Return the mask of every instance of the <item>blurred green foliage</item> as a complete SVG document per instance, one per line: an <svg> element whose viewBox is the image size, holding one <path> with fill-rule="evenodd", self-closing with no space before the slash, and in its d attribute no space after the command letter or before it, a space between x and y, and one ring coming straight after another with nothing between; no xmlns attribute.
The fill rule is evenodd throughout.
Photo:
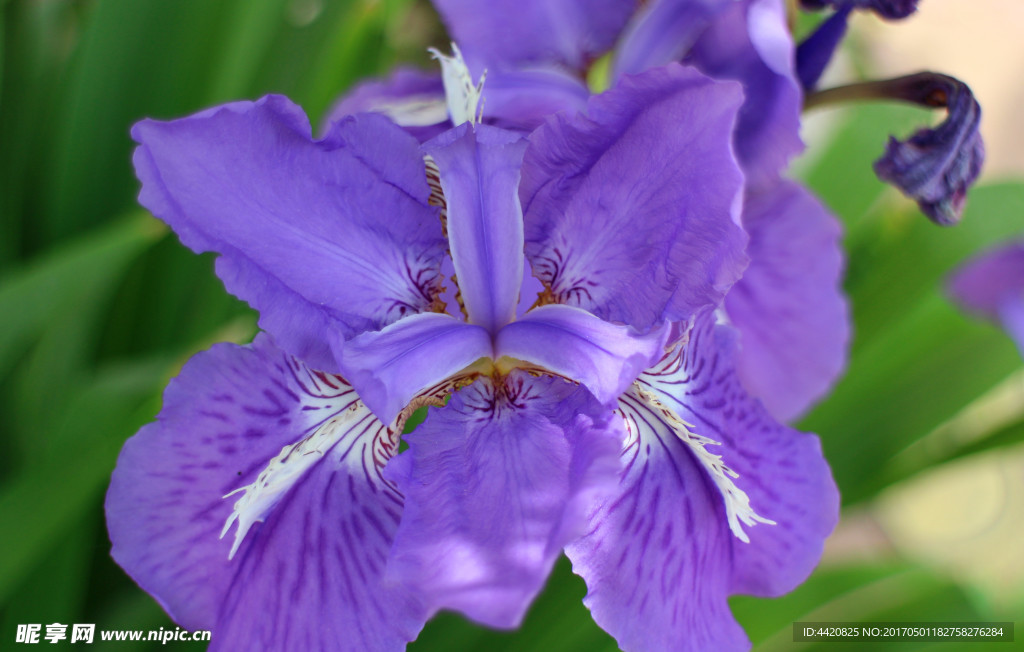
<svg viewBox="0 0 1024 652"><path fill-rule="evenodd" d="M428 4L412 0L9 0L0 3L0 407L0 622L0 646L9 646L17 623L94 622L101 628L154 629L173 626L154 601L138 589L110 560L101 504L121 443L159 410L160 391L190 354L220 340L246 341L256 331L254 314L224 292L212 272L211 258L193 256L134 203L137 186L131 167L130 125L144 116L171 119L226 100L284 92L306 108L314 125L334 98L355 80L387 71L398 61L426 63L425 47L447 41ZM801 426L820 433L847 506L869 503L882 489L969 454L1021 444L1024 423L1012 423L969 443L906 459L894 456L923 438L1022 365L1005 335L959 314L942 296L941 281L955 264L997 240L1024 231L1024 184L1008 184L977 189L961 227L937 229L875 180L870 165L890 131L904 133L924 115L912 109L865 105L840 114L833 139L806 169L806 180L845 221L849 253L848 282L857 333L848 375ZM988 609L951 578L895 555L880 562L825 565L797 592L775 601L734 598L734 611L761 649L786 649L793 620L993 620L1011 617ZM593 624L580 600L586 590L563 559L520 632L491 632L444 613L425 629L414 650L614 650L614 641Z"/></svg>

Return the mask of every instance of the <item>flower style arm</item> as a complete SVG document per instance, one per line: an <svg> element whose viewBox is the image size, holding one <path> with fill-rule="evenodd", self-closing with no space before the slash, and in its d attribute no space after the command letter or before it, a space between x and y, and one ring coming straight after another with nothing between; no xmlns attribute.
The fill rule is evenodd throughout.
<svg viewBox="0 0 1024 652"><path fill-rule="evenodd" d="M516 133L486 126L465 124L424 145L423 151L437 166L447 209L447 228L450 251L469 323L479 325L493 333L514 318L524 269L522 212L518 195L522 159L527 143Z"/></svg>

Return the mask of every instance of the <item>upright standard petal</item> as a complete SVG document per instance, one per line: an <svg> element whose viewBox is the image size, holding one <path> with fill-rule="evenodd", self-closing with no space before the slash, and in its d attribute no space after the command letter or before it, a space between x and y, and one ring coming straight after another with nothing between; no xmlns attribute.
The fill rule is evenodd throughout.
<svg viewBox="0 0 1024 652"><path fill-rule="evenodd" d="M749 392L761 400L776 419L787 421L796 418L827 391L845 367L850 337L849 311L841 286L844 257L840 240L841 230L837 220L805 189L795 182L782 181L769 189L748 193L743 220L750 239L748 250L751 261L743 277L726 296L725 305L730 320L740 332L740 348L737 354L738 373Z"/></svg>
<svg viewBox="0 0 1024 652"><path fill-rule="evenodd" d="M736 0L654 0L643 3L620 37L613 63L613 79L625 74L636 74L652 68L683 59L715 17L729 8Z"/></svg>
<svg viewBox="0 0 1024 652"><path fill-rule="evenodd" d="M525 214L526 252L536 275L548 286L552 301L580 307L607 321L629 324L643 332L666 320L684 320L703 306L716 303L739 276L746 261L742 251L746 238L736 223L742 177L730 148L735 115L742 98L736 85L714 82L693 70L674 64L622 80L615 88L590 100L587 115L555 116L533 134L524 161L520 192Z"/></svg>
<svg viewBox="0 0 1024 652"><path fill-rule="evenodd" d="M361 399L382 422L390 424L415 397L443 383L479 359L494 357L491 335L484 328L463 322L445 314L425 313L401 320L378 332L365 333L337 346L342 349L344 375L357 390Z"/></svg>
<svg viewBox="0 0 1024 652"><path fill-rule="evenodd" d="M694 46L685 60L716 79L736 80L743 84L745 100L739 113L734 142L749 188L774 183L791 158L803 150L803 144L799 135L803 98L801 86L796 77L794 47L788 27L784 0L742 0L731 4L729 10L718 15Z"/></svg>
<svg viewBox="0 0 1024 652"><path fill-rule="evenodd" d="M578 77L560 68L549 66L535 66L530 68L510 70L503 69L489 70L484 95L484 119L495 125L528 133L541 125L548 116L561 112L570 115L583 111L591 94L585 82Z"/></svg>
<svg viewBox="0 0 1024 652"><path fill-rule="evenodd" d="M960 267L949 280L948 287L951 296L963 309L1001 324L1013 338L1024 355L1024 239L999 246L976 257Z"/></svg>
<svg viewBox="0 0 1024 652"><path fill-rule="evenodd" d="M484 125L465 124L424 145L424 150L437 166L446 205L449 246L462 299L470 323L479 325L493 333L514 318L523 274L523 222L518 193L521 162L527 144L519 134Z"/></svg>
<svg viewBox="0 0 1024 652"><path fill-rule="evenodd" d="M708 314L697 320L688 345L674 361L671 357L639 380L654 391L661 401L706 436L720 442L724 462L737 474L736 485L746 493L758 514L774 521L775 525L749 528L749 546L733 542L734 564L730 592L772 597L786 593L805 580L820 559L824 543L839 519L839 495L817 436L792 429L775 421L747 392L735 374L736 332L729 328L714 325Z"/></svg>
<svg viewBox="0 0 1024 652"><path fill-rule="evenodd" d="M386 472L406 497L406 507L389 562L388 576L424 599L432 611L450 607L489 627L516 627L543 584L563 546L583 533L588 507L615 486L622 427L580 387L550 376L534 377L522 371L515 371L501 380L482 379L454 394L446 407L432 410L424 423L407 438L410 448L391 463Z"/></svg>
<svg viewBox="0 0 1024 652"><path fill-rule="evenodd" d="M345 337L382 327L406 315L426 310L432 304L445 244L435 209L427 205L428 190L416 141L383 117L368 115L341 120L324 140L313 141L305 115L285 98L270 95L257 102L237 102L171 122L143 121L134 126L136 172L143 183L139 201L171 226L186 245L196 251L215 251L221 255L218 271L229 290L261 312L260 326L273 334L281 347L322 369L337 369L324 343L324 333L336 331Z"/></svg>
<svg viewBox="0 0 1024 652"><path fill-rule="evenodd" d="M529 311L518 320L504 327L498 335L495 346L496 357L504 356L529 362L549 371L581 383L603 404L613 404L643 371L662 357L669 329L668 325L645 334L639 334L632 327L608 323L581 309L563 305L546 305Z"/></svg>
<svg viewBox="0 0 1024 652"><path fill-rule="evenodd" d="M732 370L732 339L705 316L699 319L687 342L641 378L619 404L630 434L622 456L621 488L592 514L590 533L566 548L575 570L588 582L586 602L598 624L615 637L624 651L735 650L749 647L745 634L729 613L727 598L730 594L776 595L792 589L811 572L838 517L838 496L816 437L796 432L776 423L745 393Z"/></svg>
<svg viewBox="0 0 1024 652"><path fill-rule="evenodd" d="M105 503L114 559L185 628L213 630L213 649L275 649L400 650L417 635L427 616L423 606L405 590L382 583L384 564L402 509L402 496L380 476L383 464L397 451L397 437L372 416L342 379L309 369L273 346L265 335L248 348L222 344L193 358L168 387L159 421L146 427L124 445ZM241 538L221 534L238 524ZM226 495L244 489L242 497Z"/></svg>
<svg viewBox="0 0 1024 652"><path fill-rule="evenodd" d="M433 0L455 41L459 43L474 67L504 68L533 63L555 63L580 71L592 61L611 48L620 31L633 12L635 0L590 0L585 3L574 0L490 0L485 4L470 0Z"/></svg>

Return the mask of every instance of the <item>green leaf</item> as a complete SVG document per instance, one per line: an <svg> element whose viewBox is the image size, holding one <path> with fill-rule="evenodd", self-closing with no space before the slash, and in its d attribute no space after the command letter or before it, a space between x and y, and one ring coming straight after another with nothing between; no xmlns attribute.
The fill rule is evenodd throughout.
<svg viewBox="0 0 1024 652"><path fill-rule="evenodd" d="M545 589L531 607L521 627L511 632L490 630L469 622L455 614L443 613L428 623L415 642L409 646L410 652L423 652L455 650L486 650L490 652L514 652L522 650L550 650L592 652L619 650L614 640L594 623L582 601L587 590L582 579L573 574L568 560L563 556L557 562Z"/></svg>
<svg viewBox="0 0 1024 652"><path fill-rule="evenodd" d="M319 119L337 96L356 79L379 72L379 61L383 55L383 47L390 11L394 11L397 3L374 0L355 0L343 11L337 13L333 24L331 37L326 41L325 46L313 63L303 94L307 111L311 117Z"/></svg>
<svg viewBox="0 0 1024 652"><path fill-rule="evenodd" d="M24 579L16 591L17 598L6 605L0 618L0 630L6 633L15 631L18 624L31 623L74 623L88 600L88 578L94 552L93 545L98 523L86 513L80 513L75 523L70 528L75 536L63 537L51 543L45 562L37 566L30 577ZM54 591L54 587L60 587L60 591Z"/></svg>
<svg viewBox="0 0 1024 652"><path fill-rule="evenodd" d="M220 41L219 64L212 67L210 90L205 101L210 104L239 99L247 94L253 86L261 65L272 45L274 35L281 28L288 0L235 0L231 5L226 21L231 27Z"/></svg>
<svg viewBox="0 0 1024 652"><path fill-rule="evenodd" d="M975 621L986 620L987 614L979 613L962 590L943 576L905 562L891 561L885 563L822 568L793 592L781 598L769 600L746 597L735 597L730 601L734 612L759 651L793 649L792 622L840 622L863 623L886 621L922 622L948 620ZM826 650L836 649L834 644L821 645L802 643L799 649ZM905 642L887 649L915 649Z"/></svg>
<svg viewBox="0 0 1024 652"><path fill-rule="evenodd" d="M827 399L802 422L800 427L821 434L828 459L847 504L869 497L878 487L879 468L893 455L936 428L1020 366L1020 360L1008 338L998 330L963 315L944 295L944 282L950 272L967 257L1024 228L1024 186L1015 184L975 189L962 225L948 229L937 228L918 214L892 214L871 228L874 236L852 251L847 286L852 301L855 338L851 360L846 374Z"/></svg>
<svg viewBox="0 0 1024 652"><path fill-rule="evenodd" d="M802 176L806 182L824 202L847 226L848 230L854 231L860 228L865 216L886 190L887 186L877 178L873 170L872 163L882 155L889 135L903 133L929 120L929 113L918 108L897 104L862 104L845 106L840 109L820 109L811 114L817 116L819 111L838 123L829 127L830 140L822 146L809 149L807 155L814 158Z"/></svg>
<svg viewBox="0 0 1024 652"><path fill-rule="evenodd" d="M90 10L77 24L75 47L55 105L57 109L47 129L54 132L41 180L48 190L41 203L42 234L45 242L76 234L135 204L137 186L132 175L130 125L144 117L176 117L203 108L218 44L222 42L224 3L205 0L107 0L90 4Z"/></svg>
<svg viewBox="0 0 1024 652"><path fill-rule="evenodd" d="M67 409L62 412L57 429L45 435L49 444L39 459L33 460L0 488L0 537L5 543L4 555L0 557L0 604L10 599L11 593L63 538L106 486L118 452L125 439L143 423L151 418L154 411L153 397L165 380L171 367L167 360L149 360L105 369L90 383L78 389L69 399Z"/></svg>
<svg viewBox="0 0 1024 652"><path fill-rule="evenodd" d="M160 225L140 212L68 245L55 250L25 267L0 277L0 313L5 317L0 323L0 377L6 375L13 363L39 333L54 324L70 324L72 330L83 328L80 316L72 309L89 303L101 304L130 262L165 232Z"/></svg>
<svg viewBox="0 0 1024 652"><path fill-rule="evenodd" d="M1024 418L999 428L976 439L964 443L942 446L911 447L893 458L873 477L865 485L865 493L877 493L885 488L909 479L921 473L964 458L998 449L1016 446L1024 442ZM919 443L930 443L931 436Z"/></svg>

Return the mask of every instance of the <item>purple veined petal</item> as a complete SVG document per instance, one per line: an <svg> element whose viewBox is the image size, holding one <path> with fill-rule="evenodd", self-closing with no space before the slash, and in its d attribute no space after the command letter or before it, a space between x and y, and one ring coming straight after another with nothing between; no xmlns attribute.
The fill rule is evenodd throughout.
<svg viewBox="0 0 1024 652"><path fill-rule="evenodd" d="M741 101L738 85L715 82L695 71L673 64L635 76L627 77L609 91L590 100L587 115L556 116L532 134L524 162L520 194L525 212L526 253L536 275L548 286L554 302L581 307L607 321L624 323L645 331L666 320L684 320L701 307L718 302L743 269L745 236L737 225L742 176L733 157L731 142L735 113Z"/></svg>
<svg viewBox="0 0 1024 652"><path fill-rule="evenodd" d="M612 78L616 79L624 74L634 74L675 61L681 61L715 16L727 9L736 0L653 0L642 5L621 36L614 57Z"/></svg>
<svg viewBox="0 0 1024 652"><path fill-rule="evenodd" d="M588 534L565 547L575 573L584 579L589 589L584 600L596 623L616 639L618 646L627 652L661 652L748 649L749 641L731 615L726 600L731 573L730 550L733 544L721 496L693 458L690 449L661 418L661 411L636 398L632 390L619 402L629 433L622 459L623 468L619 491L593 513Z"/></svg>
<svg viewBox="0 0 1024 652"><path fill-rule="evenodd" d="M839 222L805 189L793 181L781 181L772 188L748 193L743 221L750 238L748 251L751 261L744 275L725 298L725 307L730 320L740 333L740 345L736 362L740 378L750 393L761 400L776 419L787 422L797 417L826 392L845 367L851 330L848 306L841 285L844 258Z"/></svg>
<svg viewBox="0 0 1024 652"><path fill-rule="evenodd" d="M280 347L321 369L334 370L337 366L323 346L324 332L337 332L344 337L381 328L401 317L430 308L445 246L435 210L427 205L428 190L416 141L383 117L366 114L337 122L324 140L313 141L303 112L283 97L269 96L257 102L236 102L172 122L143 121L134 126L136 172L143 183L139 201L175 230L184 244L196 251L216 251L221 257L218 269L228 289L261 312L261 325L274 335Z"/></svg>
<svg viewBox="0 0 1024 652"><path fill-rule="evenodd" d="M539 593L564 544L583 533L588 507L614 487L617 476L617 456L622 437L621 425L582 388L550 376L536 377L516 369L497 386L487 377L453 394L447 407L432 410L424 423L407 438L410 448L389 465L386 472L406 497L405 510L388 565L388 578L405 585L433 610L452 608L485 625L506 628L518 626L532 599Z"/></svg>
<svg viewBox="0 0 1024 652"><path fill-rule="evenodd" d="M803 99L802 90L795 71L795 49L788 30L784 0L743 0L732 3L728 10L718 15L694 46L685 60L716 79L736 80L743 84L745 100L739 113L734 142L749 187L773 183L791 158L804 149L799 133Z"/></svg>
<svg viewBox="0 0 1024 652"><path fill-rule="evenodd" d="M405 67L399 67L386 78L368 80L358 84L335 102L324 121L325 131L329 131L330 125L349 115L370 112L383 114L402 127L419 141L424 142L438 135L451 127L448 117L444 90L440 74L437 70L428 71Z"/></svg>
<svg viewBox="0 0 1024 652"><path fill-rule="evenodd" d="M433 0L453 38L462 48L475 73L481 68L509 68L534 63L563 65L575 71L581 71L592 61L611 48L617 36L633 12L635 0L589 0L583 3L576 0L490 0L484 6L473 0Z"/></svg>
<svg viewBox="0 0 1024 652"><path fill-rule="evenodd" d="M146 426L125 444L107 494L106 511L115 560L185 628L213 630L212 649L401 649L418 634L427 616L424 607L405 590L382 583L385 562L402 509L402 497L381 475L381 467L397 450L397 437L372 416L342 379L310 369L276 348L263 334L249 347L221 344L192 358L168 387L158 422ZM265 499L248 502L262 522L251 522L236 555L229 560L235 537L219 537L239 498L224 496L263 478ZM332 426L335 431L318 446L301 451L316 459L280 485L283 447L310 442Z"/></svg>
<svg viewBox="0 0 1024 652"><path fill-rule="evenodd" d="M1001 324L1013 338L1024 356L1024 239L999 246L972 259L958 268L948 282L948 291L955 302L965 310Z"/></svg>
<svg viewBox="0 0 1024 652"><path fill-rule="evenodd" d="M722 455L724 463L738 475L734 484L747 495L756 513L777 523L747 528L750 544L733 541L734 567L729 592L775 597L792 590L807 578L820 558L824 543L839 519L839 495L817 436L781 425L749 395L735 373L736 333L733 329L715 324L710 313L698 318L684 349L676 357L668 357L637 381L685 421L693 424L694 431L722 444L712 452Z"/></svg>
<svg viewBox="0 0 1024 652"><path fill-rule="evenodd" d="M668 325L641 335L630 326L608 323L581 309L564 305L545 305L527 312L524 316L503 328L498 335L495 346L496 359L505 356L529 362L549 371L581 383L603 404L614 404L619 395L629 387L640 373L662 357L669 329Z"/></svg>
<svg viewBox="0 0 1024 652"><path fill-rule="evenodd" d="M838 11L848 7L860 10L871 10L881 17L888 19L901 19L913 14L917 9L918 0L801 0L801 4L804 9L815 10L830 6Z"/></svg>
<svg viewBox="0 0 1024 652"><path fill-rule="evenodd" d="M341 351L343 374L356 389L361 399L382 422L390 424L418 395L440 384L481 358L493 358L492 339L486 330L441 313L423 313L400 320L380 331L364 333L348 341L332 343Z"/></svg>
<svg viewBox="0 0 1024 652"><path fill-rule="evenodd" d="M821 554L823 541L837 521L838 498L816 438L779 426L745 394L729 367L728 348L714 338L714 327L706 318L695 327L687 344L649 372L620 401L620 411L628 427L620 489L593 513L589 533L565 549L576 571L588 584L586 603L598 624L613 636L625 651L743 650L750 644L728 609L727 596L740 592L771 596L788 591L805 578Z"/></svg>
<svg viewBox="0 0 1024 652"><path fill-rule="evenodd" d="M423 146L424 151L433 161L440 173L440 181L447 207L447 228L450 250L468 320L493 333L514 318L523 272L523 219L518 195L521 161L527 143L517 133L483 125L465 124L444 134Z"/></svg>

